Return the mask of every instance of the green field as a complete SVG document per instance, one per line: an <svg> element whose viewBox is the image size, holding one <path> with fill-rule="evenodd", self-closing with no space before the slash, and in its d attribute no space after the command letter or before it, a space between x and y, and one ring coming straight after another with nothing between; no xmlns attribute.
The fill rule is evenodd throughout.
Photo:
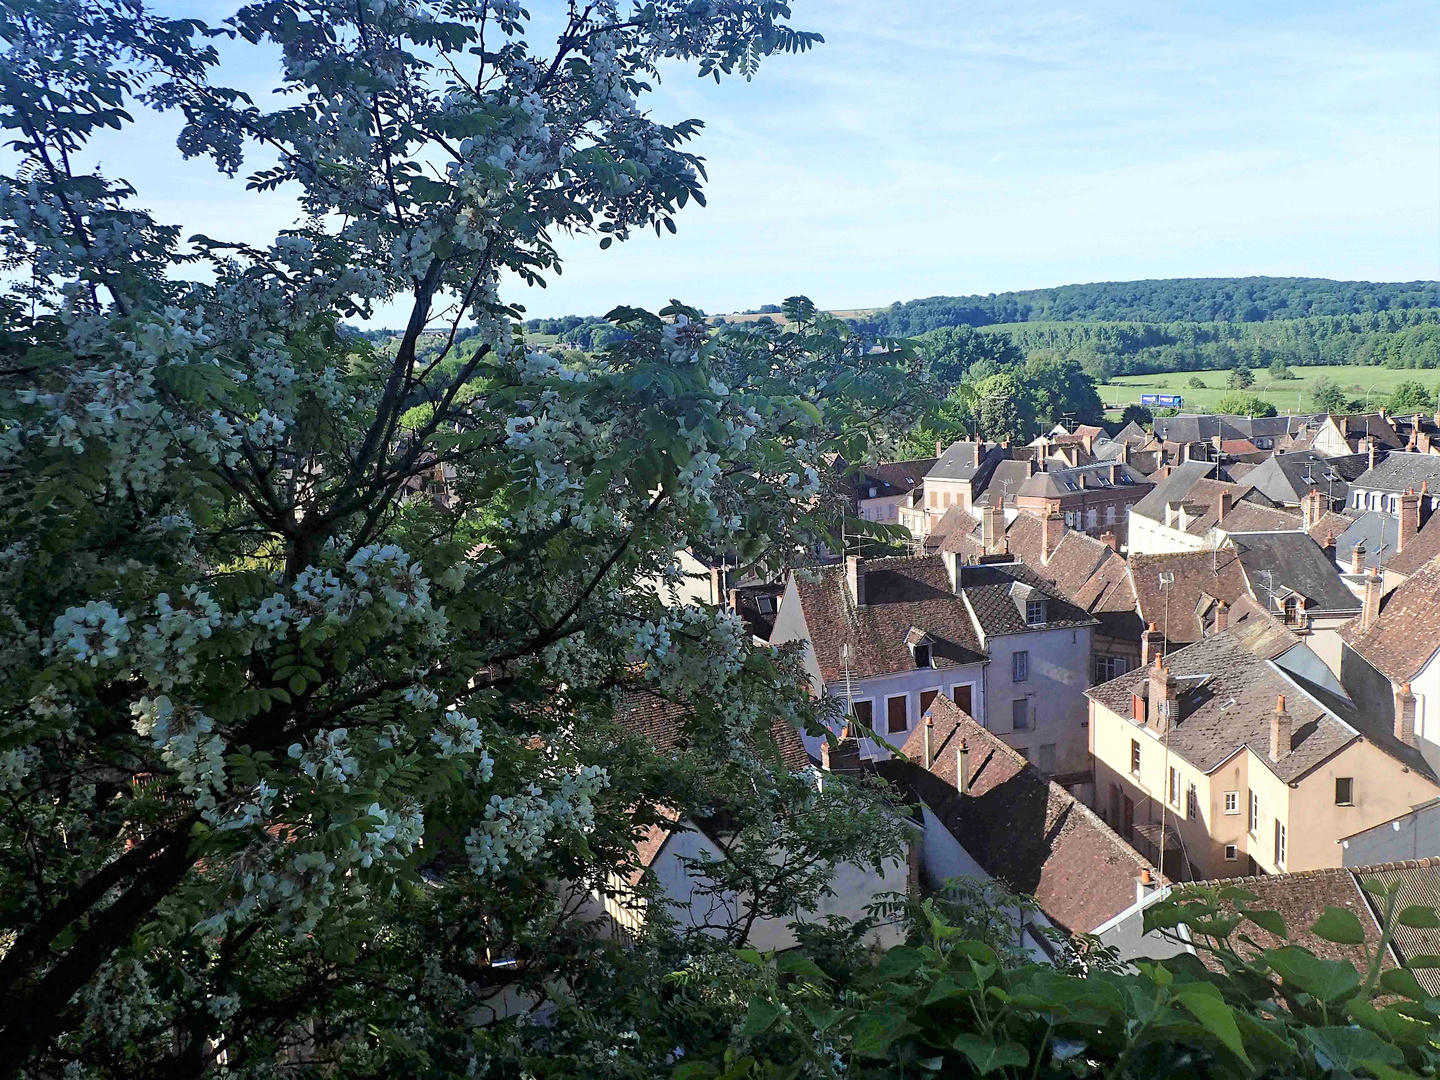
<svg viewBox="0 0 1440 1080"><path fill-rule="evenodd" d="M1310 412L1309 385L1323 376L1337 383L1352 399L1364 403L1368 393L1370 409L1383 404L1400 382L1417 381L1433 390L1440 381L1440 371L1350 366L1292 367L1296 380L1273 382L1266 369L1255 370L1255 383L1247 392L1257 394L1274 405L1279 413ZM1107 407L1138 403L1143 393L1181 394L1184 399L1183 412L1207 412L1228 390L1229 371L1178 372L1118 377L1114 382L1097 387L1102 401ZM1204 389L1189 386L1191 378L1198 378L1206 384Z"/></svg>

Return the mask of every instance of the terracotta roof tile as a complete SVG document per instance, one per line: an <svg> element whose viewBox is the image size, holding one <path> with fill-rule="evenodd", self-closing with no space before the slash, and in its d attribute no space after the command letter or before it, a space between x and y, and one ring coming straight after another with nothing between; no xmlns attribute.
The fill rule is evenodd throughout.
<svg viewBox="0 0 1440 1080"><path fill-rule="evenodd" d="M1427 563L1440 554L1440 512L1434 512L1417 534L1406 543L1403 550L1397 554L1388 562L1387 570L1408 576L1416 573Z"/></svg>
<svg viewBox="0 0 1440 1080"><path fill-rule="evenodd" d="M881 773L924 802L985 871L1015 891L1032 896L1053 923L1073 933L1089 932L1135 904L1135 881L1142 871L1154 868L1095 814L943 696L936 699L928 714L933 718L931 769L923 769L924 725L912 732L903 747L904 759L880 763ZM968 795L956 792L957 751L963 739L969 750L971 783Z"/></svg>
<svg viewBox="0 0 1440 1080"><path fill-rule="evenodd" d="M1171 643L1195 642L1203 637L1205 622L1199 611L1204 596L1230 604L1248 593L1243 567L1235 550L1228 546L1214 551L1171 553L1156 555L1133 554L1129 557L1130 575L1142 620L1156 625ZM1167 590L1162 588L1159 581L1161 573L1173 575L1174 583Z"/></svg>
<svg viewBox="0 0 1440 1080"><path fill-rule="evenodd" d="M1378 620L1367 630L1362 632L1359 619L1353 620L1340 631L1341 637L1372 666L1398 684L1414 679L1440 646L1440 556L1437 556L1390 593L1384 602Z"/></svg>

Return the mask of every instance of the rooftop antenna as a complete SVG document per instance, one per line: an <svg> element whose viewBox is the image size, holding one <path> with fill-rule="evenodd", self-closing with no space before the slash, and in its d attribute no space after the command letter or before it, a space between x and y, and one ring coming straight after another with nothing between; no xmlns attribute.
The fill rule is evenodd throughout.
<svg viewBox="0 0 1440 1080"><path fill-rule="evenodd" d="M1171 587L1173 586L1175 579L1173 571L1161 571L1158 576L1159 585L1165 597L1164 618L1164 641L1162 641L1162 662L1166 654L1168 647L1168 613Z"/></svg>

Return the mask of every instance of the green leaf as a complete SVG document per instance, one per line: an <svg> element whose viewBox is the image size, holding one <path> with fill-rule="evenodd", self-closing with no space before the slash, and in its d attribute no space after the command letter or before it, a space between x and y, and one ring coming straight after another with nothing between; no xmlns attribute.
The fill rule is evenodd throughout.
<svg viewBox="0 0 1440 1080"><path fill-rule="evenodd" d="M1431 996L1425 992L1412 972L1407 968L1396 968L1383 971L1380 976L1380 986L1388 992L1416 1000L1425 1000Z"/></svg>
<svg viewBox="0 0 1440 1080"><path fill-rule="evenodd" d="M1324 940L1341 944L1363 944L1366 940L1363 926L1353 912L1343 908L1329 906L1311 928L1311 932Z"/></svg>
<svg viewBox="0 0 1440 1080"><path fill-rule="evenodd" d="M1262 909L1251 909L1242 907L1238 909L1246 918L1268 932L1282 939L1288 939L1288 931L1283 918L1277 911Z"/></svg>
<svg viewBox="0 0 1440 1080"><path fill-rule="evenodd" d="M824 1032L845 1015L844 1010L834 1008L807 1001L802 1001L799 1006L801 1011L811 1023L817 1032Z"/></svg>
<svg viewBox="0 0 1440 1080"><path fill-rule="evenodd" d="M1209 984L1201 984L1214 993L1200 992L1198 987L1185 989L1175 993L1175 997L1205 1028L1243 1061L1247 1066L1251 1065L1231 1009L1219 996Z"/></svg>
<svg viewBox="0 0 1440 1080"><path fill-rule="evenodd" d="M1350 963L1320 959L1305 949L1293 946L1286 947L1264 951L1263 956L1275 972L1289 984L1324 1001L1334 1001L1353 993L1361 986L1361 976Z"/></svg>
<svg viewBox="0 0 1440 1080"><path fill-rule="evenodd" d="M1372 1032L1363 1028L1351 1026L1330 1026L1304 1029L1304 1037L1312 1044L1323 1067L1350 1071L1373 1062L1395 1065L1404 1063L1404 1055L1398 1048L1382 1040Z"/></svg>
<svg viewBox="0 0 1440 1080"><path fill-rule="evenodd" d="M861 978L864 983L876 983L894 980L901 980L914 973L924 962L924 955L918 949L902 946L890 950L882 958L875 968Z"/></svg>
<svg viewBox="0 0 1440 1080"><path fill-rule="evenodd" d="M1011 1042L996 1045L980 1036L970 1033L963 1033L953 1039L952 1046L966 1056L978 1072L984 1075L1007 1066L1023 1067L1029 1063L1029 1052L1021 1045Z"/></svg>
<svg viewBox="0 0 1440 1080"><path fill-rule="evenodd" d="M802 953L794 952L789 952L779 955L776 966L782 971L801 976L807 981L815 983L822 983L830 981L828 976L808 957Z"/></svg>
<svg viewBox="0 0 1440 1080"><path fill-rule="evenodd" d="M752 1038L766 1031L782 1014L782 1009L760 993L758 993L751 998L744 1023L741 1029L741 1035L747 1038Z"/></svg>
<svg viewBox="0 0 1440 1080"><path fill-rule="evenodd" d="M1420 905L1409 905L1400 911L1396 918L1397 922L1403 926L1419 928L1433 928L1440 927L1440 917L1434 908Z"/></svg>
<svg viewBox="0 0 1440 1080"><path fill-rule="evenodd" d="M883 1058L887 1056L890 1046L896 1039L920 1029L909 1021L905 1010L899 1006L882 1004L857 1017L852 1030L852 1049L857 1055L874 1058Z"/></svg>

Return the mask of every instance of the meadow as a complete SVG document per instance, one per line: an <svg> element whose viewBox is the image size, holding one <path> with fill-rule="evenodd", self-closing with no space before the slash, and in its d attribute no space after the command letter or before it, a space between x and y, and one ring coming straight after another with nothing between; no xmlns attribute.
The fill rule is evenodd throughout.
<svg viewBox="0 0 1440 1080"><path fill-rule="evenodd" d="M1293 367L1294 380L1273 381L1266 369L1255 370L1255 384L1248 390L1274 405L1280 414L1310 411L1309 389L1316 380L1325 377L1338 384L1350 398L1363 403L1368 399L1370 409L1384 404L1397 385L1407 381L1417 381L1433 390L1440 381L1440 371L1338 365ZM1227 369L1123 376L1097 388L1103 403L1109 408L1140 402L1142 393L1183 394L1183 413L1210 411L1223 395L1230 392ZM1196 378L1205 383L1204 388L1192 387L1190 381Z"/></svg>

